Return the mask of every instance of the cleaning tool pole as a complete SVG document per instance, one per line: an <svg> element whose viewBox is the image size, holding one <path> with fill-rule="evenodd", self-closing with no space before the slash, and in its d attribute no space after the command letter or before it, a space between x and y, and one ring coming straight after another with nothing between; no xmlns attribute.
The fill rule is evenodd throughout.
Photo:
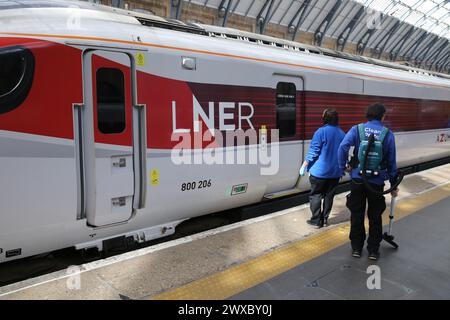
<svg viewBox="0 0 450 320"><path fill-rule="evenodd" d="M389 218L389 224L388 235L392 235L392 227L394 218L394 214L396 199L396 197L391 197L390 211Z"/></svg>

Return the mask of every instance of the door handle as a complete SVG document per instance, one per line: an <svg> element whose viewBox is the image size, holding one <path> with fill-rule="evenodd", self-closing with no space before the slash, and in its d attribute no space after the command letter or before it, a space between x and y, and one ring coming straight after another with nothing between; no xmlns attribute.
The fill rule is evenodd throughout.
<svg viewBox="0 0 450 320"><path fill-rule="evenodd" d="M86 216L86 188L84 150L84 145L83 114L84 104L73 104L74 130L74 137L75 153L76 165L77 187L77 220L84 219Z"/></svg>
<svg viewBox="0 0 450 320"><path fill-rule="evenodd" d="M138 190L138 196L134 203L134 209L141 209L145 207L147 184L146 156L147 139L146 124L146 105L138 104L134 106L135 110L136 110L137 120L135 124L137 128L135 135L135 145L138 149L137 156L135 153L135 168L138 168L138 173L135 177L135 190Z"/></svg>

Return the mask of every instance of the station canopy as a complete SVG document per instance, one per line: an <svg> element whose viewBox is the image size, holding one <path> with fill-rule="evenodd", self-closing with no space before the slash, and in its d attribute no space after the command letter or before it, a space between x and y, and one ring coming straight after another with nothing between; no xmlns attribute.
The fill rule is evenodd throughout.
<svg viewBox="0 0 450 320"><path fill-rule="evenodd" d="M335 40L335 49L347 52L351 43L355 49L357 54L398 62L408 65L443 72L450 72L450 0L184 0L184 3L192 3L203 6L217 9L223 17L223 26L226 26L227 20L232 14L256 19L257 32L264 34L268 23L277 24L288 28L288 39L293 40L302 32L314 33L313 41L315 45L322 46L325 38Z"/></svg>

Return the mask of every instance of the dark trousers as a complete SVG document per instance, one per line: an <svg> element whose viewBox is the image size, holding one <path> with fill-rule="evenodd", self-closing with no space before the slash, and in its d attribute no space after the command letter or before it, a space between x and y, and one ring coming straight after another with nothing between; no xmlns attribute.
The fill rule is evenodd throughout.
<svg viewBox="0 0 450 320"><path fill-rule="evenodd" d="M325 219L328 219L330 213L332 208L335 192L339 182L339 179L324 179L315 177L310 175L311 190L309 198L310 202L310 208L312 215L311 221L318 224ZM323 199L323 205L321 204Z"/></svg>
<svg viewBox="0 0 450 320"><path fill-rule="evenodd" d="M347 197L347 207L351 212L351 225L350 236L351 244L353 249L361 250L363 248L366 237L364 222L366 207L366 201L367 203L367 213L369 221L369 236L367 242L367 251L374 252L378 251L382 238L382 214L386 208L385 197L382 195L372 193L366 188L362 182L358 182L352 181L351 186L351 192ZM374 189L381 192L384 188L384 186L372 184L371 185Z"/></svg>

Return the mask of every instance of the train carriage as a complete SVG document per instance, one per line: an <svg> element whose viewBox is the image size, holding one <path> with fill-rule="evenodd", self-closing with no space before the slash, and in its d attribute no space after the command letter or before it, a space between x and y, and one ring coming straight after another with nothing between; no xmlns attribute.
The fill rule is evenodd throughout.
<svg viewBox="0 0 450 320"><path fill-rule="evenodd" d="M298 172L313 133L321 124L321 112L326 107L333 107L340 113L341 125L344 130L365 119L365 109L370 103L381 102L387 106L386 125L394 131L398 150L398 165L402 167L450 156L450 76L357 57L345 59L322 49L225 28L172 22L153 16L95 5L68 1L40 1L34 6L28 2L14 1L0 9L0 262L7 261L67 247L102 249L105 241L117 238L141 242L172 234L179 223L189 218L258 202L291 192L308 191L307 179L298 180ZM238 150L245 154L240 160Z"/></svg>

